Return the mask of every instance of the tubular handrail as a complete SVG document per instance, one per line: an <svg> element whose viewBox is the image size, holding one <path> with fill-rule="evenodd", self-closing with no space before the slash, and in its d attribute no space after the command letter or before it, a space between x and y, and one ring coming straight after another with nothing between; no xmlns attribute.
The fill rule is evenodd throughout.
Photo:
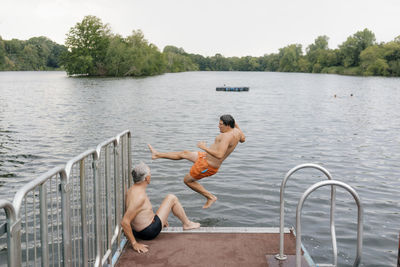
<svg viewBox="0 0 400 267"><path fill-rule="evenodd" d="M111 138L97 145L95 149L95 158L96 160L100 158L101 153L101 149L106 146L112 143L116 146L118 146L120 142L120 135L117 136L112 138Z"/></svg>
<svg viewBox="0 0 400 267"><path fill-rule="evenodd" d="M284 193L286 184L289 178L296 172L301 169L308 168L313 168L318 170L325 174L326 177L330 180L332 180L332 177L329 171L319 165L311 163L307 163L305 164L301 164L296 166L287 172L281 184L280 191L280 241L279 254L275 255L275 258L279 260L284 260L288 258L284 253ZM330 220L330 224L332 243L333 257L335 267L337 264L337 248L335 226L334 221L335 199L335 189L332 185L331 192L331 205Z"/></svg>
<svg viewBox="0 0 400 267"><path fill-rule="evenodd" d="M6 214L6 218L11 220L11 221L15 222L16 218L14 206L9 201L5 200L0 200L0 209L4 209L4 210Z"/></svg>
<svg viewBox="0 0 400 267"><path fill-rule="evenodd" d="M314 191L319 188L325 186L330 185L339 186L347 190L354 198L358 208L357 233L357 251L355 260L353 266L359 266L361 259L362 246L363 224L363 211L360 199L356 191L350 186L343 182L335 180L321 181L316 183L307 189L303 194L299 201L296 212L296 231L297 235L296 240L296 267L301 267L301 213L303 205L308 196Z"/></svg>
<svg viewBox="0 0 400 267"><path fill-rule="evenodd" d="M97 145L95 149L89 149L70 160L65 164L52 169L26 184L17 191L12 202L1 200L0 207L5 210L7 222L6 227L8 247L8 260L9 266L20 267L22 263L21 232L21 221L25 227L26 239L25 243L26 264L36 264L39 259L43 266L50 266L50 261L62 262L62 266L71 266L77 262L81 262L83 266L93 265L100 266L107 264L115 264L115 256L120 254L121 246L125 241L121 236L120 218L125 210L121 197L126 191L126 186L131 168L131 132L127 130ZM94 227L95 240L91 252L87 251L88 245L86 241L89 219ZM94 222L92 217L86 217L86 202L91 207L90 214L94 214ZM110 148L112 144L114 148L113 152L114 162L110 160ZM86 193L86 183L94 183L92 188ZM34 240L33 244L27 242L29 234ZM89 170L91 176L86 178L85 169ZM20 210L25 203L25 214ZM93 165L85 165L86 159ZM59 234L60 227L62 231L61 236L53 236ZM86 194L91 194L92 198L87 198ZM72 206L80 201L80 206ZM88 261L88 253L93 254ZM36 227L36 222L40 222L39 228ZM115 171L111 176L111 169ZM37 252L41 253L38 259ZM113 178L114 184L110 185ZM102 159L104 150L104 162ZM112 203L116 203L113 209ZM102 216L101 212L107 213ZM79 260L73 257L78 256Z"/></svg>
<svg viewBox="0 0 400 267"><path fill-rule="evenodd" d="M57 166L50 170L24 185L24 186L17 191L14 197L13 202L13 206L14 206L17 218L21 217L20 216L20 211L23 200L27 193L28 193L32 190L39 185L45 183L48 178L57 174L64 171L65 167L63 166Z"/></svg>
<svg viewBox="0 0 400 267"><path fill-rule="evenodd" d="M16 257L15 252L16 246L15 241L12 237L13 234L17 231L18 231L18 225L16 221L16 215L14 207L9 201L4 200L0 200L0 209L4 209L6 216L7 226L6 224L7 239L8 253L8 266L10 267L19 265L18 264L19 259Z"/></svg>
<svg viewBox="0 0 400 267"><path fill-rule="evenodd" d="M69 179L71 171L73 165L83 159L86 158L91 155L95 155L96 153L96 149L89 149L74 157L68 161L67 162L64 169L65 171L65 173L68 179L67 183L69 183Z"/></svg>

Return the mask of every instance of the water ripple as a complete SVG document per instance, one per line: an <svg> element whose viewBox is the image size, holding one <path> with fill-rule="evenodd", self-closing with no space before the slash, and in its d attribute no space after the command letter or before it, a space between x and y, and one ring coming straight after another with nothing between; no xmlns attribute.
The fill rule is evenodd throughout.
<svg viewBox="0 0 400 267"><path fill-rule="evenodd" d="M2 198L11 199L17 188L33 178L126 129L130 129L133 135L132 152L134 165L142 160L151 166L153 178L148 193L156 209L166 194L173 193L178 196L190 218L199 221L205 226L279 226L279 190L281 182L287 171L299 164L310 162L320 164L329 170L335 179L346 182L357 190L364 206L364 245L362 266L392 266L396 261L396 254L400 205L398 201L400 149L399 124L400 78L352 77L307 74L236 72L192 72L162 75L143 79L123 78L119 79L68 79L64 72L0 72L0 193ZM192 164L185 161L151 160L147 146L148 142L161 151L197 150L196 143L201 140L212 143L218 131L218 117L226 113L232 114L246 133L246 143L239 145L215 176L201 180L202 184L219 198L209 210L202 210L205 199L185 186L182 179ZM313 193L305 203L303 217L304 243L317 262L330 262L332 258L329 231L329 188L321 188ZM340 265L350 265L354 259L357 209L352 198L342 190L338 188L336 218ZM325 177L315 170L301 170L288 181L285 197L286 226L294 225L297 202L306 188ZM215 92L215 87L224 83L251 86L248 93ZM180 223L171 215L170 224L176 227Z"/></svg>

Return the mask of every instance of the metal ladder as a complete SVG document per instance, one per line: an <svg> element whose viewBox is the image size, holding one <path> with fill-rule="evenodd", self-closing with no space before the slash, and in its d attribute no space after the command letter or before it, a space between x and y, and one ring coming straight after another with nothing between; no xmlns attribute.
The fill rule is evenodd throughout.
<svg viewBox="0 0 400 267"><path fill-rule="evenodd" d="M330 180L326 181L321 181L316 183L308 188L303 194L299 201L296 212L296 230L297 234L296 241L296 267L301 267L301 212L305 201L310 194L317 189L324 186L331 185L332 187L339 186L347 190L354 198L358 208L357 233L357 247L356 256L354 261L353 266L359 266L361 259L362 245L363 223L363 211L360 199L356 191L351 187L345 183L340 181L334 180ZM333 265L327 264L317 264L317 266L337 266L337 262ZM337 260L337 255L335 259Z"/></svg>
<svg viewBox="0 0 400 267"><path fill-rule="evenodd" d="M330 173L324 168L316 164L307 163L299 165L288 171L288 172L282 182L280 190L280 243L279 254L275 255L275 258L281 261L288 259L284 252L284 192L287 181L294 173L301 169L310 168L316 169L324 173L328 180L317 183L307 189L299 201L298 214L296 217L296 228L297 232L296 247L296 266L301 266L301 239L300 216L302 206L304 201L311 192L322 186L331 185L331 198L330 221L330 225L332 244L333 264L316 264L319 266L337 266L337 246L334 218L336 191L335 184L343 187L351 193L356 200L359 210L359 214L358 227L361 227L361 231L358 235L357 248L357 254L354 266L358 266L361 256L362 232L362 208L357 193L350 187L348 185L338 181L334 181ZM297 249L299 252L299 256L297 256Z"/></svg>
<svg viewBox="0 0 400 267"><path fill-rule="evenodd" d="M329 171L319 165L310 163L298 165L297 166L288 171L283 180L281 184L280 191L280 245L279 254L276 255L275 258L282 261L287 259L287 257L284 253L284 193L286 184L289 179L293 174L302 169L309 168L316 169L322 172L328 178L326 179L332 180L332 177ZM335 189L336 188L332 187L331 192L331 202L330 221L330 225L332 241L332 246L334 258L334 265L337 266L337 252L336 235L334 221L335 199Z"/></svg>

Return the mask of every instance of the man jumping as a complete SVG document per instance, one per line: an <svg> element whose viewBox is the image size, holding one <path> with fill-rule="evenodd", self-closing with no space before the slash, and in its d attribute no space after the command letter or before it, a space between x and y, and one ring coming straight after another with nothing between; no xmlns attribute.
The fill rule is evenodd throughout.
<svg viewBox="0 0 400 267"><path fill-rule="evenodd" d="M231 154L239 142L245 142L245 136L231 115L224 115L220 117L219 125L220 133L215 139L215 143L208 147L204 141L198 142L197 146L206 152L199 151L195 152L185 150L178 152L167 152L165 153L156 151L150 144L148 146L152 154L152 159L164 158L174 160L186 159L193 162L194 164L191 168L189 173L184 178L184 183L193 190L207 198L207 201L203 207L205 209L211 206L218 198L212 194L201 185L197 181L205 177L211 176L215 174L224 160Z"/></svg>

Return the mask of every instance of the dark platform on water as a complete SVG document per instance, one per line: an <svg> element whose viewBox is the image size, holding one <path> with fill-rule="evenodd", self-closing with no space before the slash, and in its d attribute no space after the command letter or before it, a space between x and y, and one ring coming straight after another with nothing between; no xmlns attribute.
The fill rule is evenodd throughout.
<svg viewBox="0 0 400 267"><path fill-rule="evenodd" d="M238 92L245 91L249 91L249 87L218 87L217 86L216 91L233 91Z"/></svg>
<svg viewBox="0 0 400 267"><path fill-rule="evenodd" d="M187 231L182 231L180 227L173 227L162 232L155 240L139 242L149 245L149 251L143 255L133 251L132 247L128 241L116 266L121 267L126 266L234 266L295 266L295 245L296 241L293 233L287 230L285 232L285 253L289 258L281 262L275 259L274 255L279 253L279 234L277 228L200 228L199 230ZM301 266L309 266L303 257Z"/></svg>

